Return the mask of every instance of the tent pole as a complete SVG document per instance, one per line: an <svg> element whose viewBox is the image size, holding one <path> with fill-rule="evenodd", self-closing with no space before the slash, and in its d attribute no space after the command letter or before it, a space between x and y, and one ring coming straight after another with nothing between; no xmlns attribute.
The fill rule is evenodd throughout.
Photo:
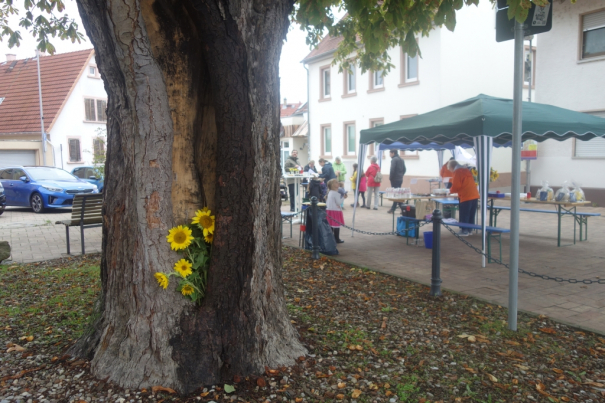
<svg viewBox="0 0 605 403"><path fill-rule="evenodd" d="M519 250L519 219L520 197L520 176L521 154L522 120L522 95L523 73L524 29L522 24L517 21L515 22L514 65L514 85L513 108L512 153L511 203L510 234L510 258L509 281L509 299L508 328L513 331L517 330L518 274Z"/></svg>

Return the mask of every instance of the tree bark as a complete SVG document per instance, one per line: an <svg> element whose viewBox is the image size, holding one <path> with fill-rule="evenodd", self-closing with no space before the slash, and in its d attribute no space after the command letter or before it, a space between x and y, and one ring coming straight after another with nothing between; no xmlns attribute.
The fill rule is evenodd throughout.
<svg viewBox="0 0 605 403"><path fill-rule="evenodd" d="M278 62L293 0L140 0L77 0L85 28L94 45L97 61L108 95L108 137L101 274L103 292L95 327L72 348L71 353L91 357L93 374L130 389L162 385L186 394L204 385L232 381L235 375L244 376L262 372L266 366L288 365L305 353L286 311L281 275L279 195L279 95ZM207 205L217 217L207 295L201 307L197 307L177 293L172 283L166 291L159 288L152 274L171 271L179 255L171 251L165 237L172 226L188 223L196 210Z"/></svg>

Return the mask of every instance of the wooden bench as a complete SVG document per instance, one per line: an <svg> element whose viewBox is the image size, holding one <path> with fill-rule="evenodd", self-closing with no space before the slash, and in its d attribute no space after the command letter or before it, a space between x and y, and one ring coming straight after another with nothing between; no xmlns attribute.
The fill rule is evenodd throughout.
<svg viewBox="0 0 605 403"><path fill-rule="evenodd" d="M486 226L487 238L487 249L488 263L494 260L491 257L491 239L492 237L498 241L499 247L499 252L500 262L502 262L502 250L501 237L502 233L510 233L510 229L501 228L489 226ZM452 227L458 227L463 229L474 230L480 230L482 229L481 225L476 224L460 223L461 222L453 223L447 223L446 221L445 225Z"/></svg>
<svg viewBox="0 0 605 403"><path fill-rule="evenodd" d="M567 216L574 216L580 227L580 242L587 240L587 236L588 218L593 217L601 216L601 213L589 213L577 212L574 214L568 211L565 211L560 214ZM503 206L488 206L488 208L492 209L494 218L493 226L497 225L497 217L500 211L505 210L511 211L511 207ZM551 214L558 214L558 210L549 210L526 208L520 208L519 211L529 212ZM574 244L575 242L575 225L574 227ZM583 231L584 227L584 240L582 236Z"/></svg>
<svg viewBox="0 0 605 403"><path fill-rule="evenodd" d="M73 203L72 215L70 220L57 221L56 224L63 224L66 228L67 254L70 254L70 248L69 227L74 226L80 226L82 255L86 253L85 252L84 229L102 226L103 219L102 216L103 194L78 194L74 196Z"/></svg>

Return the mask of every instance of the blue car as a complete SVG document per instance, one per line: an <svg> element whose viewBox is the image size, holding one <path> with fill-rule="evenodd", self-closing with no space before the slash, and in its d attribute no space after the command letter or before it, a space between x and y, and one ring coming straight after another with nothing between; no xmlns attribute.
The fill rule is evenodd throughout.
<svg viewBox="0 0 605 403"><path fill-rule="evenodd" d="M91 166L83 166L74 168L70 173L80 179L88 182L97 186L99 192L102 192L104 187L104 177L97 167Z"/></svg>
<svg viewBox="0 0 605 403"><path fill-rule="evenodd" d="M30 207L37 213L41 213L47 209L69 207L73 204L74 195L82 193L98 193L98 187L77 178L68 172L58 168L39 166L14 166L12 167L0 167L0 181L4 188L7 206L17 206Z"/></svg>
<svg viewBox="0 0 605 403"><path fill-rule="evenodd" d="M0 183L0 216L4 212L6 204L6 198L3 186L1 182Z"/></svg>

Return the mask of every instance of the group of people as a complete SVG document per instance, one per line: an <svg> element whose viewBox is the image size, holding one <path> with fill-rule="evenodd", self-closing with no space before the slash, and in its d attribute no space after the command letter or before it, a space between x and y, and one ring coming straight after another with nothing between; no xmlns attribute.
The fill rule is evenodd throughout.
<svg viewBox="0 0 605 403"><path fill-rule="evenodd" d="M344 222L344 217L341 211L345 209L343 200L347 198L347 193L344 189L345 185L346 168L340 157L336 157L333 164L323 158L318 159L321 170L320 174L317 169L313 160L303 167L298 163L298 150L293 150L283 166L287 172L292 168L316 174L317 181L312 179L308 183L306 177L303 183L307 185L307 192L309 196L314 196L323 201L327 193L326 203L327 219L333 231L336 243L344 243L339 237L340 227ZM382 181L382 176L377 157L372 155L369 168L364 172L359 173L358 164L353 164L353 173L350 178L352 191L362 197L363 204L359 205L359 196L350 206L371 209L373 200L373 209L378 210L379 191ZM397 150L390 150L391 164L389 179L392 187L401 187L406 170L405 164ZM286 179L289 191L291 212L295 212L295 179ZM400 203L394 202L388 213L392 213ZM368 200L366 204L365 192L368 191ZM357 185L359 179L359 188L357 193Z"/></svg>

